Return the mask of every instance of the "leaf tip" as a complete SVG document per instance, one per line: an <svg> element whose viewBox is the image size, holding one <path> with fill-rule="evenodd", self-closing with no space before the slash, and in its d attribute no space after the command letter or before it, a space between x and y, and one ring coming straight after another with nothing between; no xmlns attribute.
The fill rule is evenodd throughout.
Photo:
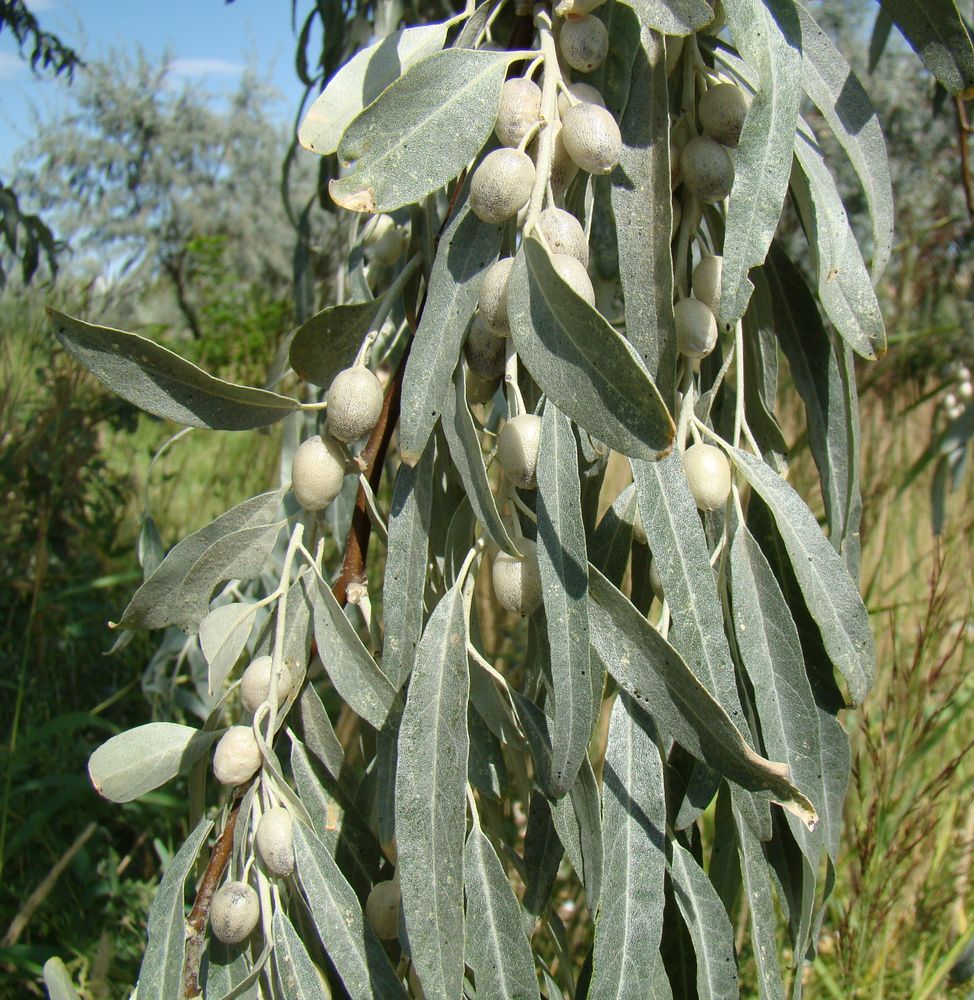
<svg viewBox="0 0 974 1000"><path fill-rule="evenodd" d="M367 187L346 193L341 184L341 179L332 179L329 183L329 195L337 205L350 211L373 214L378 211L373 191Z"/></svg>

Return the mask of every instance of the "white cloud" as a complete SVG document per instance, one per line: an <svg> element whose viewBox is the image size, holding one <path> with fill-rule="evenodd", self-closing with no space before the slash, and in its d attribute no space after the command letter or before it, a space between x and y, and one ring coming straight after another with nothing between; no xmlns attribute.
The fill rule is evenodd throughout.
<svg viewBox="0 0 974 1000"><path fill-rule="evenodd" d="M8 79L13 77L23 70L25 64L19 56L13 53L7 52L0 52L0 79Z"/></svg>
<svg viewBox="0 0 974 1000"><path fill-rule="evenodd" d="M210 75L218 75L222 76L237 75L243 72L245 68L244 64L218 58L195 58L181 57L173 60L169 67L170 74L176 77L194 77Z"/></svg>

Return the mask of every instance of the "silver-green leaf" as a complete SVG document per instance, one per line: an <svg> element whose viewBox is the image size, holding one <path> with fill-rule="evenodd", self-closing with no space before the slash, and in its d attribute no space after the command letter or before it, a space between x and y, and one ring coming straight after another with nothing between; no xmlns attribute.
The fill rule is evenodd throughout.
<svg viewBox="0 0 974 1000"><path fill-rule="evenodd" d="M43 973L44 983L48 992L49 1000L80 1000L79 995L75 989L72 981L62 960L58 957L53 957L44 962Z"/></svg>
<svg viewBox="0 0 974 1000"><path fill-rule="evenodd" d="M552 817L555 829L569 859L584 887L589 908L593 913L597 911L601 897L604 856L602 837L601 796L591 763L586 757L568 794L552 804Z"/></svg>
<svg viewBox="0 0 974 1000"><path fill-rule="evenodd" d="M466 962L474 973L478 1000L538 1000L540 993L534 970L530 945L524 931L519 904L498 856L476 819L467 838L464 854L464 882L466 894Z"/></svg>
<svg viewBox="0 0 974 1000"><path fill-rule="evenodd" d="M639 15L642 23L663 34L677 36L687 36L705 27L713 20L714 12L711 6L704 0L628 0Z"/></svg>
<svg viewBox="0 0 974 1000"><path fill-rule="evenodd" d="M632 94L619 121L623 142L619 165L612 177L611 203L614 216L626 223L617 227L618 262L626 309L626 336L644 362L665 400L671 400L676 376L676 340L673 307L673 262L671 252L672 201L670 194L670 154L665 49L662 35L652 29L652 8L667 9L662 4L648 3L642 22L636 59L631 71ZM712 13L704 0L698 2L708 16Z"/></svg>
<svg viewBox="0 0 974 1000"><path fill-rule="evenodd" d="M880 0L882 11L890 17L930 71L951 94L957 94L974 84L974 47L968 30L962 18L955 0Z"/></svg>
<svg viewBox="0 0 974 1000"><path fill-rule="evenodd" d="M294 843L298 879L304 892L319 937L352 1000L372 1000L377 996L394 1000L406 1000L407 994L389 962L381 942L377 939L367 921L357 898L338 866L315 835L298 821L294 826Z"/></svg>
<svg viewBox="0 0 974 1000"><path fill-rule="evenodd" d="M325 88L308 109L298 131L299 143L310 151L323 156L336 152L346 127L364 107L370 104L412 64L442 48L447 34L447 23L436 23L402 29L380 39L359 51L333 75Z"/></svg>
<svg viewBox="0 0 974 1000"><path fill-rule="evenodd" d="M258 609L257 604L246 602L235 602L216 607L200 622L199 631L201 647L208 664L208 690L211 697L222 690L223 684L244 648L251 633Z"/></svg>
<svg viewBox="0 0 974 1000"><path fill-rule="evenodd" d="M367 333L379 307L379 302L372 301L331 306L318 312L297 328L292 339L289 354L290 366L307 382L327 389L339 371L352 364L363 339Z"/></svg>
<svg viewBox="0 0 974 1000"><path fill-rule="evenodd" d="M396 785L396 830L403 912L411 953L427 997L431 1000L452 1000L462 994L464 962L463 861L465 831L468 740L467 729L467 704L469 688L466 645L467 635L462 589L455 584L441 599L428 622L417 651L399 734Z"/></svg>
<svg viewBox="0 0 974 1000"><path fill-rule="evenodd" d="M451 379L456 367L470 318L475 308L484 271L497 257L501 240L501 227L483 224L464 202L440 240L430 279L429 291L404 374L400 429L400 449L403 460L411 466L417 463L453 389Z"/></svg>
<svg viewBox="0 0 974 1000"><path fill-rule="evenodd" d="M148 913L148 940L139 974L138 994L141 1000L170 1000L183 994L183 970L185 955L186 929L184 905L184 887L212 825L210 820L202 819L168 864Z"/></svg>
<svg viewBox="0 0 974 1000"><path fill-rule="evenodd" d="M550 401L544 409L539 452L545 459L538 463L537 518L538 558L550 648L560 650L551 660L553 684L551 790L555 797L565 795L574 782L588 748L598 707L591 677L590 647L587 605L588 584L586 542L582 518L576 444L569 420Z"/></svg>
<svg viewBox="0 0 974 1000"><path fill-rule="evenodd" d="M283 524L277 517L284 490L276 490L246 500L178 543L134 595L117 627L153 629L175 624L188 633L195 632L208 609L210 598L218 585L230 579L250 579L260 572Z"/></svg>
<svg viewBox="0 0 974 1000"><path fill-rule="evenodd" d="M769 508L785 545L792 567L810 613L820 628L823 643L831 661L845 677L853 703L859 704L870 688L875 674L875 649L867 611L856 585L839 556L822 533L814 516L794 488L756 457L738 449L729 448L728 453L736 467Z"/></svg>
<svg viewBox="0 0 974 1000"><path fill-rule="evenodd" d="M305 587L313 609L314 631L319 653L334 687L351 708L377 730L382 729L391 712L401 710L401 700L396 689L382 671L363 643L326 583L315 577L307 577Z"/></svg>
<svg viewBox="0 0 974 1000"><path fill-rule="evenodd" d="M675 898L691 935L696 955L697 973L697 990L700 1000L736 1000L740 995L734 941L734 932L722 903L712 884L693 856L680 843L673 841L670 870Z"/></svg>
<svg viewBox="0 0 974 1000"><path fill-rule="evenodd" d="M131 801L164 784L195 763L209 748L218 734L173 723L157 722L150 723L127 730L113 737L96 749L89 759L88 772L95 790L109 800L120 803Z"/></svg>
<svg viewBox="0 0 974 1000"><path fill-rule="evenodd" d="M274 945L273 960L283 995L290 1000L330 1000L331 994L322 982L321 974L311 959L303 942L283 910L279 908L275 910L273 919Z"/></svg>
<svg viewBox="0 0 974 1000"><path fill-rule="evenodd" d="M384 212L418 202L456 177L480 151L493 131L506 70L512 58L510 53L449 48L418 61L347 126L338 148L339 159L353 169L328 185L332 199L343 208L363 212Z"/></svg>
<svg viewBox="0 0 974 1000"><path fill-rule="evenodd" d="M508 291L510 324L518 356L540 387L559 409L596 437L626 455L653 462L669 452L676 429L659 392L632 346L593 308L573 291L557 274L546 251L536 239L529 238L523 241L510 277Z"/></svg>
<svg viewBox="0 0 974 1000"><path fill-rule="evenodd" d="M219 430L245 430L274 424L301 407L298 401L266 390L239 385L219 379L145 337L115 329L90 324L48 308L47 312L61 345L113 391L145 412L189 426Z"/></svg>
<svg viewBox="0 0 974 1000"><path fill-rule="evenodd" d="M728 328L744 314L754 286L747 278L750 269L763 263L779 221L789 181L797 117L802 96L802 51L801 30L793 0L725 0L724 6L735 45L756 74L759 85L745 119L735 162L735 178L728 205L726 231L724 240L719 321L723 328Z"/></svg>
<svg viewBox="0 0 974 1000"><path fill-rule="evenodd" d="M658 956L663 924L666 810L662 763L650 718L626 692L620 692L611 713L603 777L603 836L604 859L602 900L595 928L592 983L588 994L591 1000L623 1000L630 997L655 997L659 977Z"/></svg>
<svg viewBox="0 0 974 1000"><path fill-rule="evenodd" d="M872 222L872 258L871 275L874 283L882 273L891 254L893 228L893 196L885 143L878 117L862 84L833 43L802 4L795 4L801 24L804 87L848 157L863 188Z"/></svg>
<svg viewBox="0 0 974 1000"><path fill-rule="evenodd" d="M383 585L384 644L382 654L382 670L396 689L401 689L412 669L416 648L422 633L429 549L434 449L432 441L427 444L422 460L414 467L402 464L397 474L388 519L388 543Z"/></svg>

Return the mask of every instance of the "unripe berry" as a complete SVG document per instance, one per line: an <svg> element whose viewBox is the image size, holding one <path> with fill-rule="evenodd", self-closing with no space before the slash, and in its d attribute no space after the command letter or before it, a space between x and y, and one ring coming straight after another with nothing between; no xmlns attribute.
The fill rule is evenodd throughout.
<svg viewBox="0 0 974 1000"><path fill-rule="evenodd" d="M211 903L209 915L212 932L218 940L226 944L237 944L247 939L256 927L260 913L259 899L255 890L245 882L237 881L229 881L222 886L214 893Z"/></svg>
<svg viewBox="0 0 974 1000"><path fill-rule="evenodd" d="M700 99L698 109L701 125L704 133L723 145L737 148L748 108L748 101L743 91L738 86L728 83L722 83L709 88Z"/></svg>
<svg viewBox="0 0 974 1000"><path fill-rule="evenodd" d="M478 301L479 314L489 328L499 337L506 337L510 332L507 303L507 290L509 278L514 259L509 257L500 259L490 266L485 273L480 289Z"/></svg>
<svg viewBox="0 0 974 1000"><path fill-rule="evenodd" d="M581 72L589 73L602 64L608 52L609 41L607 28L602 21L588 14L562 22L559 43L561 53L567 63L573 68Z"/></svg>
<svg viewBox="0 0 974 1000"><path fill-rule="evenodd" d="M245 670L241 679L240 694L242 704L246 711L253 713L268 698L272 672L272 656L264 655L253 660ZM293 685L293 679L287 666L282 663L278 673L277 700L278 706L287 699Z"/></svg>
<svg viewBox="0 0 974 1000"><path fill-rule="evenodd" d="M492 400L500 384L499 378L486 380L481 378L467 367L465 377L466 397L469 404L487 404Z"/></svg>
<svg viewBox="0 0 974 1000"><path fill-rule="evenodd" d="M540 119L542 93L540 87L529 78L515 77L505 81L502 90L495 129L495 133L502 146L516 148L531 129Z"/></svg>
<svg viewBox="0 0 974 1000"><path fill-rule="evenodd" d="M550 258L555 270L570 288L590 305L594 307L595 303L595 294L593 284L584 265L575 257L568 254L555 253Z"/></svg>
<svg viewBox="0 0 974 1000"><path fill-rule="evenodd" d="M498 458L506 474L517 487L524 489L532 489L537 487L536 472L541 429L541 418L533 414L523 413L514 417L505 424L497 438Z"/></svg>
<svg viewBox="0 0 974 1000"><path fill-rule="evenodd" d="M954 393L948 393L943 397L941 405L948 411L956 407L957 403L957 398Z"/></svg>
<svg viewBox="0 0 974 1000"><path fill-rule="evenodd" d="M345 459L341 448L329 435L324 438L317 435L302 443L295 452L292 462L292 489L297 500L306 510L317 511L326 508L341 491L345 472Z"/></svg>
<svg viewBox="0 0 974 1000"><path fill-rule="evenodd" d="M723 451L716 447L703 443L696 443L686 450L683 455L683 463L690 489L697 507L704 511L711 511L724 507L731 492L731 472L729 462Z"/></svg>
<svg viewBox="0 0 974 1000"><path fill-rule="evenodd" d="M718 309L721 295L722 257L718 255L708 255L701 258L692 271L692 288L694 296L700 301L706 304L716 316Z"/></svg>
<svg viewBox="0 0 974 1000"><path fill-rule="evenodd" d="M970 381L964 381L958 384L957 393L960 398L964 400L970 400L974 395L974 384Z"/></svg>
<svg viewBox="0 0 974 1000"><path fill-rule="evenodd" d="M702 136L691 139L682 150L680 161L682 179L688 190L701 201L707 203L720 202L730 194L734 180L734 166L727 152L721 144L711 138Z"/></svg>
<svg viewBox="0 0 974 1000"><path fill-rule="evenodd" d="M379 239L375 241L371 249L371 259L380 265L387 266L393 264L402 255L408 243L408 237L402 229L394 227L383 234Z"/></svg>
<svg viewBox="0 0 974 1000"><path fill-rule="evenodd" d="M548 207L540 215L537 225L544 236L551 254L567 254L576 257L586 268L589 262L589 248L585 233L578 219L570 213L560 208Z"/></svg>
<svg viewBox="0 0 974 1000"><path fill-rule="evenodd" d="M213 769L216 779L222 784L235 787L248 781L257 772L261 765L261 754L252 730L249 726L237 725L229 728L220 739L214 752Z"/></svg>
<svg viewBox="0 0 974 1000"><path fill-rule="evenodd" d="M678 351L689 358L699 358L707 355L715 348L718 332L715 317L709 308L702 302L687 297L678 302L674 309L677 343Z"/></svg>
<svg viewBox="0 0 974 1000"><path fill-rule="evenodd" d="M341 370L335 377L326 393L328 430L335 439L348 443L356 441L370 433L378 421L382 409L383 395L381 383L371 370L360 364Z"/></svg>
<svg viewBox="0 0 974 1000"><path fill-rule="evenodd" d="M398 935L398 915L400 899L400 887L397 879L377 882L370 892L366 902L365 910L367 921L376 935L382 940L395 940Z"/></svg>
<svg viewBox="0 0 974 1000"><path fill-rule="evenodd" d="M498 224L514 216L528 202L535 179L535 170L533 162L527 154L516 149L502 148L493 151L486 156L475 170L471 182L469 200L472 211L484 222Z"/></svg>
<svg viewBox="0 0 974 1000"><path fill-rule="evenodd" d="M607 174L615 167L621 154L622 140L618 125L609 111L594 104L581 103L570 108L563 121L563 135L566 150L579 167L591 174Z"/></svg>
<svg viewBox="0 0 974 1000"><path fill-rule="evenodd" d="M599 90L592 85L583 81L568 83L564 85L568 93L563 90L559 90L557 101L560 118L564 118L573 103L570 98L574 98L578 102L589 103L605 107L605 102Z"/></svg>
<svg viewBox="0 0 974 1000"><path fill-rule="evenodd" d="M382 213L371 217L362 229L362 239L365 246L372 247L390 232L394 231L397 227L394 219L388 214Z"/></svg>
<svg viewBox="0 0 974 1000"><path fill-rule="evenodd" d="M464 345L464 355L471 371L483 380L492 380L504 374L506 358L506 343L505 338L498 336L491 331L479 316L475 316Z"/></svg>
<svg viewBox="0 0 974 1000"><path fill-rule="evenodd" d="M275 807L264 813L260 818L255 836L255 844L257 851L267 870L276 876L289 876L294 870L295 864L293 842L293 820L288 810L283 807Z"/></svg>
<svg viewBox="0 0 974 1000"><path fill-rule="evenodd" d="M531 614L541 606L542 600L541 581L538 563L536 544L525 538L519 538L516 545L523 554L523 558L517 558L504 552L498 552L493 561L492 574L492 583L495 596L499 604L510 612L524 616Z"/></svg>

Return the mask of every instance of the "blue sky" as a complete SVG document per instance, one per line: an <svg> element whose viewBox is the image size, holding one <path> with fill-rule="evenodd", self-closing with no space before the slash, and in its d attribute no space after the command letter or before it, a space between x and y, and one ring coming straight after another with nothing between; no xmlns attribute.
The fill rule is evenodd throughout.
<svg viewBox="0 0 974 1000"><path fill-rule="evenodd" d="M282 120L291 121L302 92L293 68L295 38L291 25L291 3L287 0L237 0L229 5L221 0L26 0L44 29L55 33L87 59L105 58L111 48L141 47L151 55L159 55L168 50L174 58L173 74L178 83L187 80L217 96L234 88L244 67L252 60L263 77L268 77L282 95L276 107ZM45 119L52 110L69 105L72 89L63 82L33 76L28 64L18 59L16 45L8 30L0 34L0 172L8 166L15 150L29 141L34 122L34 107ZM309 5L298 3L299 17Z"/></svg>

